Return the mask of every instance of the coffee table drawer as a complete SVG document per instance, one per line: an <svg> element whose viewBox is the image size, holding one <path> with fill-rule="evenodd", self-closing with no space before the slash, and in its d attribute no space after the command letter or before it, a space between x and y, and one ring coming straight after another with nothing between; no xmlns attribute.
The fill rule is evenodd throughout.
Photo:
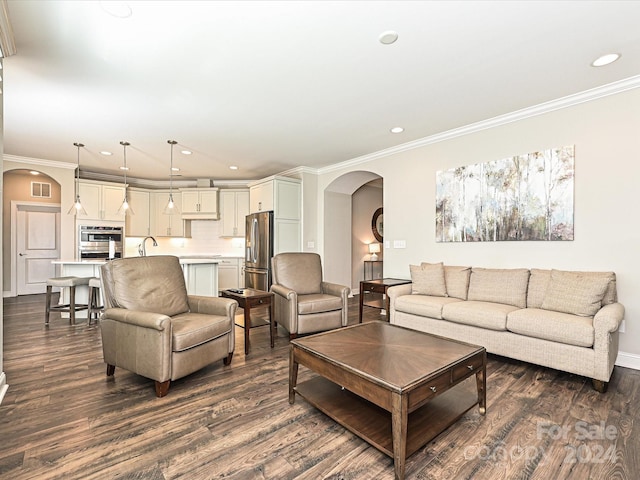
<svg viewBox="0 0 640 480"><path fill-rule="evenodd" d="M419 399L419 405L424 404L426 400L439 395L451 386L451 377L452 371L449 369L425 384L416 389L414 397L415 399ZM416 406L410 401L409 407L412 409Z"/></svg>
<svg viewBox="0 0 640 480"><path fill-rule="evenodd" d="M455 382L458 380L468 377L470 374L475 372L482 367L484 360L484 353L480 353L472 357L462 364L454 367L452 374L452 381Z"/></svg>

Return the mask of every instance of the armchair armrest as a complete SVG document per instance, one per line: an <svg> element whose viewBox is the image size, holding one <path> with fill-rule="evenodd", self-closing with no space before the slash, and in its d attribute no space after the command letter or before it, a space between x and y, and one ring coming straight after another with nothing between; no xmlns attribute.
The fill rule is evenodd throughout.
<svg viewBox="0 0 640 480"><path fill-rule="evenodd" d="M293 290L284 286L277 284L271 284L270 291L279 296L286 298L288 300L294 300L297 304L297 293Z"/></svg>
<svg viewBox="0 0 640 480"><path fill-rule="evenodd" d="M131 310L120 308L109 308L105 311L103 319L107 320L111 320L136 326L153 329L160 331L170 328L170 317L163 314L141 311Z"/></svg>
<svg viewBox="0 0 640 480"><path fill-rule="evenodd" d="M324 282L323 280L322 285L322 290L325 294L343 297L346 299L350 292L350 288L346 286L333 283L329 282Z"/></svg>
<svg viewBox="0 0 640 480"><path fill-rule="evenodd" d="M235 315L236 310L238 306L238 302L234 300L226 298L204 296L188 295L188 303L190 310L195 313L208 314L214 315L227 316L232 319Z"/></svg>

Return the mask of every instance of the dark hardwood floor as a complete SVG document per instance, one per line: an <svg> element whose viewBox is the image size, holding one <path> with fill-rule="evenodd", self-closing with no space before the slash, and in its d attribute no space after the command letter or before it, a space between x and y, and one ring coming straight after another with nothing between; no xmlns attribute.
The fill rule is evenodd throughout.
<svg viewBox="0 0 640 480"><path fill-rule="evenodd" d="M393 461L298 398L293 406L288 404L288 337L280 331L274 349L269 348L268 327L252 329L252 351L244 356L242 329L236 329L236 349L231 366L224 367L221 361L172 384L167 397L155 398L153 382L117 368L114 378L106 378L102 356L99 326L83 323L73 327L54 313L48 330L44 325L44 294L4 300L4 363L9 389L0 408L0 479L243 479L393 479ZM616 366L607 394L596 393L586 378L490 355L487 373L487 415L480 416L476 407L407 460L407 479L640 479L640 372ZM350 301L350 323L357 323L357 297ZM376 310L366 309L365 320L382 318ZM313 374L301 366L299 381Z"/></svg>

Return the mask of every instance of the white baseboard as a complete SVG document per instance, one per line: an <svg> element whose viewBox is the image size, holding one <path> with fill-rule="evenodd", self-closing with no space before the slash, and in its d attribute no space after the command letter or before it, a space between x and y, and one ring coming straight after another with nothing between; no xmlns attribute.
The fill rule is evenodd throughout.
<svg viewBox="0 0 640 480"><path fill-rule="evenodd" d="M640 355L629 353L623 352L619 352L616 360L615 365L619 366L633 369L640 370Z"/></svg>
<svg viewBox="0 0 640 480"><path fill-rule="evenodd" d="M6 383L6 376L4 372L0 372L0 404L1 404L7 390L8 390L8 386Z"/></svg>

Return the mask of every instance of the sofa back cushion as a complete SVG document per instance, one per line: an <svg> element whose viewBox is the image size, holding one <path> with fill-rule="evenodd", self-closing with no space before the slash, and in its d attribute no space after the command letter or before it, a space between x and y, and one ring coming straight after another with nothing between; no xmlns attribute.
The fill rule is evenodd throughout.
<svg viewBox="0 0 640 480"><path fill-rule="evenodd" d="M468 300L484 301L515 306L521 308L526 308L527 289L530 273L528 269L494 269L472 268L469 286L468 296Z"/></svg>
<svg viewBox="0 0 640 480"><path fill-rule="evenodd" d="M615 274L611 272L584 272L552 270L547 288L540 308L555 311L582 316L594 316L601 307L605 301L611 304L611 295L605 300L605 295L610 287L615 281Z"/></svg>
<svg viewBox="0 0 640 480"><path fill-rule="evenodd" d="M532 308L541 308L549 284L551 280L552 269L531 269L527 299L527 307ZM602 274L602 273L614 275L608 286L601 303L605 305L617 302L617 287L615 274L612 272L582 272L585 273Z"/></svg>
<svg viewBox="0 0 640 480"><path fill-rule="evenodd" d="M447 296L447 290L445 282L445 275L443 263L431 264L423 262L421 265L410 265L410 271L412 283L412 294L418 294L442 297Z"/></svg>

